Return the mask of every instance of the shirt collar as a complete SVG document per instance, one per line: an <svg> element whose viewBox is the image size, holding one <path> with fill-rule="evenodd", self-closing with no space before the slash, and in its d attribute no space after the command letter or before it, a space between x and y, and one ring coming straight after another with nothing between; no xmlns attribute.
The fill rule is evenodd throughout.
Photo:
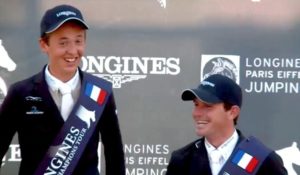
<svg viewBox="0 0 300 175"><path fill-rule="evenodd" d="M217 149L222 155L226 161L229 158L235 147L238 141L238 136L239 138L237 131L235 130L231 137L230 137L222 144L217 148L216 148L207 141L207 139L205 139L205 146L208 154L209 156L211 152Z"/></svg>
<svg viewBox="0 0 300 175"><path fill-rule="evenodd" d="M69 81L65 82L63 82L52 75L49 70L49 66L47 65L45 69L45 78L48 85L52 91L56 92L60 86L60 84L66 84L70 86L72 91L73 90L77 87L76 86L80 83L79 73L78 68L75 74Z"/></svg>

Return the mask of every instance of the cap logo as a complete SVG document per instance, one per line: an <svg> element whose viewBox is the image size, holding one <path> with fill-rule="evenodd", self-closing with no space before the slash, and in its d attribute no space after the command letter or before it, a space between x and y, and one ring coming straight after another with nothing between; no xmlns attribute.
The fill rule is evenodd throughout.
<svg viewBox="0 0 300 175"><path fill-rule="evenodd" d="M203 86L207 85L213 87L216 85L212 83L204 80L204 81L201 82L201 85L205 85Z"/></svg>
<svg viewBox="0 0 300 175"><path fill-rule="evenodd" d="M63 15L66 16L70 16L71 15L76 16L76 13L71 11L63 11L58 13L57 12L56 16L59 17Z"/></svg>

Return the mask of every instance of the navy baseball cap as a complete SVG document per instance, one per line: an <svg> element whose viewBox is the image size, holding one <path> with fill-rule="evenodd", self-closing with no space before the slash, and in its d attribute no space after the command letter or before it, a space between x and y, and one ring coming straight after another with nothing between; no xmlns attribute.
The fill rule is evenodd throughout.
<svg viewBox="0 0 300 175"><path fill-rule="evenodd" d="M40 27L41 37L45 34L50 33L56 30L63 24L68 21L73 20L77 22L82 25L85 29L88 29L88 26L84 20L82 15L80 11L76 8L72 6L68 5L60 5L55 7L54 7L46 11L41 21Z"/></svg>
<svg viewBox="0 0 300 175"><path fill-rule="evenodd" d="M197 88L184 90L181 97L183 101L195 100L193 99L197 98L205 103L210 104L214 104L224 102L241 107L242 103L242 92L241 88L235 81L230 78L229 77L218 74L214 74L203 80Z"/></svg>

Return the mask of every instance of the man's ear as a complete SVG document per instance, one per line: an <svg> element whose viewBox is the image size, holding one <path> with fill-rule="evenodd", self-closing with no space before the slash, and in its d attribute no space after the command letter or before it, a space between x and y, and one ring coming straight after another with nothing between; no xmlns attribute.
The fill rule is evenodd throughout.
<svg viewBox="0 0 300 175"><path fill-rule="evenodd" d="M39 44L40 48L42 51L42 52L47 53L48 51L48 44L45 40L45 39L40 38L39 40Z"/></svg>
<svg viewBox="0 0 300 175"><path fill-rule="evenodd" d="M232 117L232 121L233 120L239 116L240 114L240 107L236 105L233 105L230 110L230 114L232 114L230 116Z"/></svg>

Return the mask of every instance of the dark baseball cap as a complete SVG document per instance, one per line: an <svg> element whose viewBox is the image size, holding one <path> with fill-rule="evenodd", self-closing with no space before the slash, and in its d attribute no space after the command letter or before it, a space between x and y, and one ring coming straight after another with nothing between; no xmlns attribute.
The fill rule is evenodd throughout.
<svg viewBox="0 0 300 175"><path fill-rule="evenodd" d="M68 5L60 5L55 7L54 7L46 11L41 21L40 27L41 37L45 34L50 33L56 30L63 24L68 21L73 20L77 22L82 25L85 29L88 29L88 26L84 20L84 19L80 11L76 8L72 6Z"/></svg>
<svg viewBox="0 0 300 175"><path fill-rule="evenodd" d="M182 100L186 101L193 100L197 98L205 103L210 104L214 104L222 102L227 102L227 103L241 107L242 103L242 92L241 88L235 81L228 77L223 75L218 74L214 74L203 80L197 88L184 90L182 94Z"/></svg>

